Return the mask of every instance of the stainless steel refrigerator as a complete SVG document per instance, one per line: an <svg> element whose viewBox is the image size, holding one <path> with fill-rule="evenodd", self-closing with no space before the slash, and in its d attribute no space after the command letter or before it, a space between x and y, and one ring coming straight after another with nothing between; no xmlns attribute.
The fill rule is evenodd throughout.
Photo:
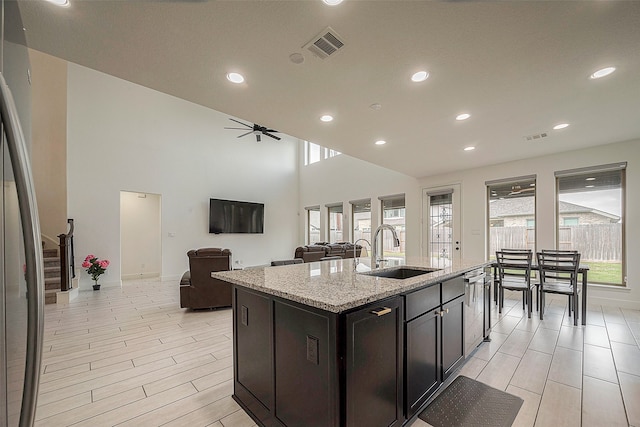
<svg viewBox="0 0 640 427"><path fill-rule="evenodd" d="M31 98L27 44L17 1L0 0L0 39L1 145L0 174L2 178L0 216L0 426L32 426L35 416L42 348L44 282L38 217L30 165L30 132Z"/></svg>

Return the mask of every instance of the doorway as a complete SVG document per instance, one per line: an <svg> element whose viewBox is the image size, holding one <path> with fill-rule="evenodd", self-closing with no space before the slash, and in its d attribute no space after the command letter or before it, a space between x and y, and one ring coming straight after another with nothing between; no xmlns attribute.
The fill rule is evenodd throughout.
<svg viewBox="0 0 640 427"><path fill-rule="evenodd" d="M443 268L449 266L454 263L458 264L461 260L462 246L461 237L461 187L459 183L447 186L425 189L423 191L423 211L422 215L423 221L423 256L431 261L431 266Z"/></svg>
<svg viewBox="0 0 640 427"><path fill-rule="evenodd" d="M161 277L161 195L157 194L120 191L121 266L121 279L125 280Z"/></svg>

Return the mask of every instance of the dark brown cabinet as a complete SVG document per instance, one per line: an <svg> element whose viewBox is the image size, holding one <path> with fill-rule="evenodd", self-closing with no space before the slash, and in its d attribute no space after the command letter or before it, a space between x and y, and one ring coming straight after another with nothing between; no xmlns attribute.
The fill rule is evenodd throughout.
<svg viewBox="0 0 640 427"><path fill-rule="evenodd" d="M406 418L410 418L416 414L449 376L458 369L464 361L464 283L462 277L458 277L405 295L406 314L405 333L405 403L404 407Z"/></svg>
<svg viewBox="0 0 640 427"><path fill-rule="evenodd" d="M405 352L406 362L405 378L406 386L406 412L407 418L412 417L416 412L438 388L441 382L440 345L440 312L437 308L406 323Z"/></svg>
<svg viewBox="0 0 640 427"><path fill-rule="evenodd" d="M273 355L272 310L271 298L263 294L249 291L235 286L233 293L234 315L233 319L234 335L234 394L243 401L249 411L264 419L267 425L279 426L271 420L273 401Z"/></svg>
<svg viewBox="0 0 640 427"><path fill-rule="evenodd" d="M448 377L464 362L464 329L465 287L462 276L340 313L334 313L235 285L233 291L234 349L234 399L261 425L269 427L299 426L312 427L399 427L409 419L414 418Z"/></svg>
<svg viewBox="0 0 640 427"><path fill-rule="evenodd" d="M403 398L403 311L402 298L397 296L342 314L331 313L240 287L234 285L234 399L262 425L271 427L294 426L317 427L400 426L404 420L402 408Z"/></svg>
<svg viewBox="0 0 640 427"><path fill-rule="evenodd" d="M442 311L441 323L442 337L442 381L446 381L452 373L456 371L464 361L464 335L463 331L464 325L464 296L462 296L442 305Z"/></svg>
<svg viewBox="0 0 640 427"><path fill-rule="evenodd" d="M399 426L404 419L402 413L402 376L402 332L403 322L401 298L396 297L362 308L345 316L346 332L345 336L346 352L346 426Z"/></svg>

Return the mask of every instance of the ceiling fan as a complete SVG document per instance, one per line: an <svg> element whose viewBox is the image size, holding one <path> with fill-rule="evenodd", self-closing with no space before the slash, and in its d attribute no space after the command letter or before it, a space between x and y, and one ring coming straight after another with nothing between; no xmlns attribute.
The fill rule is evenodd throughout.
<svg viewBox="0 0 640 427"><path fill-rule="evenodd" d="M251 125L246 123L241 122L232 118L228 118L231 120L244 126L246 128L229 127L225 127L225 129L240 130L246 131L246 132L236 137L239 138L250 134L254 134L257 142L261 142L261 135L265 135L276 140L281 140L281 138L272 134L279 131L272 129L256 124Z"/></svg>
<svg viewBox="0 0 640 427"><path fill-rule="evenodd" d="M535 191L535 187L527 187L523 188L518 184L516 184L511 187L511 191L508 195L510 196L515 195L517 195L531 191Z"/></svg>

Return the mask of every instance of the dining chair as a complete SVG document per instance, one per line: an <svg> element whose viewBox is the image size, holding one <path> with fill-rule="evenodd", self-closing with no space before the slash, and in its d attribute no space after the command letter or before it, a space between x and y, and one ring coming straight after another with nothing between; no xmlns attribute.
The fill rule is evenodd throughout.
<svg viewBox="0 0 640 427"><path fill-rule="evenodd" d="M543 320L545 301L545 293L568 295L569 317L573 311L574 317L574 325L578 326L578 296L581 288L578 284L578 273L580 261L580 255L577 251L559 250L544 250L536 253L540 280L539 284L540 312L540 319Z"/></svg>
<svg viewBox="0 0 640 427"><path fill-rule="evenodd" d="M502 313L502 309L504 305L504 289L523 292L523 311L527 306L528 312L528 318L531 318L533 294L532 290L534 286L531 282L531 268L533 255L531 250L517 249L504 249L496 251L497 269L498 299L499 313Z"/></svg>

